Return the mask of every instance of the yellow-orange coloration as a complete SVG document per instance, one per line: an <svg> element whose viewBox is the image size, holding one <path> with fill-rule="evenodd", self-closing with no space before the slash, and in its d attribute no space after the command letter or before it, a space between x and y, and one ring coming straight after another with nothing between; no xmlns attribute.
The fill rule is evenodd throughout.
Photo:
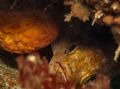
<svg viewBox="0 0 120 89"><path fill-rule="evenodd" d="M58 34L58 30L56 24L55 24L51 21L49 17L44 14L39 12L40 11L16 11L12 10L14 11L0 11L0 46L4 49L12 53L28 53L44 47L51 43L57 36Z"/></svg>
<svg viewBox="0 0 120 89"><path fill-rule="evenodd" d="M82 47L84 48L77 48L73 51L59 60L59 58L54 59L54 55L49 65L50 67L50 71L51 73L59 75L61 78L62 79L66 81L67 80L71 80L75 82L76 83L84 84L85 83L92 77L96 75L97 72L101 69L104 62L103 60L105 59L105 58L101 51L97 49L90 48L86 48Z"/></svg>

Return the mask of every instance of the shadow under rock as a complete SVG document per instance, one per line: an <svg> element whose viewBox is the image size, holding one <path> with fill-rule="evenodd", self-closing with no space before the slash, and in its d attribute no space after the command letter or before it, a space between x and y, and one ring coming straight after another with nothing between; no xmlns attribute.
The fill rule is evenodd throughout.
<svg viewBox="0 0 120 89"><path fill-rule="evenodd" d="M8 66L9 66L13 68L17 68L17 66L16 57L19 55L15 54L12 54L3 50L0 50L0 62L7 65Z"/></svg>

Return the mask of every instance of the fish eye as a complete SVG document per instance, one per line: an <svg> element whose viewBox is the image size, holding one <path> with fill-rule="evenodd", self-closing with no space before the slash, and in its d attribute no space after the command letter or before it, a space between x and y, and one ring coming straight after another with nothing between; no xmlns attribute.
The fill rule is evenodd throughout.
<svg viewBox="0 0 120 89"><path fill-rule="evenodd" d="M96 79L96 74L90 76L86 79L85 83L87 83Z"/></svg>

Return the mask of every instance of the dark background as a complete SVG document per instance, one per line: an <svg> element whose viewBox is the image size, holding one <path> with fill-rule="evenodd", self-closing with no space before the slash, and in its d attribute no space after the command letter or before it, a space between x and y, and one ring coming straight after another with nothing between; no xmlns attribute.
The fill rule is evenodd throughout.
<svg viewBox="0 0 120 89"><path fill-rule="evenodd" d="M71 22L68 23L64 22L64 15L67 13L69 13L69 7L65 7L62 0L0 0L0 10L16 10L27 9L29 10L36 9L40 11L44 12L49 15L50 15L52 19L56 22L59 28L60 32L59 38L58 39L64 36L67 36L69 40L70 39L75 40L80 40L82 45L95 46L99 47L104 53L108 58L108 62L106 65L112 66L111 67L107 69L107 66L106 68L107 72L109 72L113 74L112 76L111 85L112 89L120 89L120 60L119 58L117 63L113 61L114 52L117 47L117 44L116 44L114 39L110 30L110 27L108 27L104 25L95 24L94 26L91 26L91 21L93 20L87 21L89 22L84 23L80 21L76 18L73 18ZM15 58L19 55L15 54L11 54L5 51L1 50L0 53L0 58L5 60L2 60L8 65L12 67L17 68L17 63L15 62ZM52 51L50 46L47 47L43 49L42 49L38 51L43 53L42 54L48 57L48 59L49 61L52 56Z"/></svg>

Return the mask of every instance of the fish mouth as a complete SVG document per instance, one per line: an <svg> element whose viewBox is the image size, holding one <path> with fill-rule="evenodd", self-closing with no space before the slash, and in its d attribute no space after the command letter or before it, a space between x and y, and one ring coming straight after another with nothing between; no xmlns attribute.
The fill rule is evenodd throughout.
<svg viewBox="0 0 120 89"><path fill-rule="evenodd" d="M66 74L65 69L61 63L56 61L55 63L57 64L60 70L59 70L61 74L65 81L69 80L68 79Z"/></svg>
<svg viewBox="0 0 120 89"><path fill-rule="evenodd" d="M64 81L68 81L68 80L67 76L65 72L65 68L63 66L59 61L54 61L56 62L50 63L49 67L50 73L55 74L56 74L61 77L62 77Z"/></svg>

